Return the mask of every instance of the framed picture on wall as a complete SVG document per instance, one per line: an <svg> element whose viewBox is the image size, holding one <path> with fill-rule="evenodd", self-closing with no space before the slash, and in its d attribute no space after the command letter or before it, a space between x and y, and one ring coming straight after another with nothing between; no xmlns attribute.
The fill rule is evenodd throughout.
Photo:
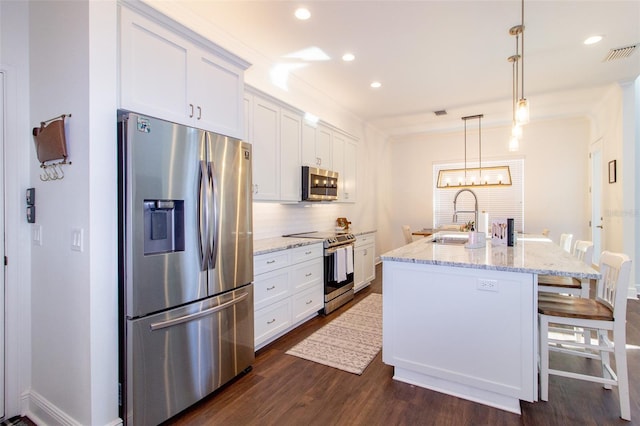
<svg viewBox="0 0 640 426"><path fill-rule="evenodd" d="M616 160L613 160L608 163L609 168L608 166L609 183L615 183L616 181Z"/></svg>

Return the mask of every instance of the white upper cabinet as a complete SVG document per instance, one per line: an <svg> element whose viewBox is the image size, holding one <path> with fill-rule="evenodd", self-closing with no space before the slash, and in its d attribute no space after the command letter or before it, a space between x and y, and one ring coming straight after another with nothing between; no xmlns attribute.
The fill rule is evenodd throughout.
<svg viewBox="0 0 640 426"><path fill-rule="evenodd" d="M300 114L281 107L280 155L281 165L281 174L280 199L283 201L299 201L301 198L301 183L302 177L300 161L301 157L302 118Z"/></svg>
<svg viewBox="0 0 640 426"><path fill-rule="evenodd" d="M345 138L342 134L334 133L332 137L332 171L337 172L338 174L338 201L344 200L344 154Z"/></svg>
<svg viewBox="0 0 640 426"><path fill-rule="evenodd" d="M327 170L332 170L332 160L331 156L332 148L333 133L331 129L321 124L313 125L303 122L302 141L302 165L320 168Z"/></svg>
<svg viewBox="0 0 640 426"><path fill-rule="evenodd" d="M276 201L295 202L300 200L301 194L301 174L300 157L302 130L302 115L262 96L248 93L245 100L247 115L247 124L246 137L253 147L253 199L261 201Z"/></svg>
<svg viewBox="0 0 640 426"><path fill-rule="evenodd" d="M318 167L318 158L316 155L316 125L313 125L304 121L302 124L302 165L314 167Z"/></svg>
<svg viewBox="0 0 640 426"><path fill-rule="evenodd" d="M316 144L316 155L319 161L317 167L328 170L332 170L332 148L333 132L327 127L321 124L319 124L316 130L317 131Z"/></svg>
<svg viewBox="0 0 640 426"><path fill-rule="evenodd" d="M340 133L334 131L333 135L332 152L332 170L339 173L338 194L338 201L356 203L356 178L357 156L357 145L355 141Z"/></svg>
<svg viewBox="0 0 640 426"><path fill-rule="evenodd" d="M342 177L342 191L343 201L355 203L357 200L356 184L357 180L357 161L358 157L357 153L358 145L354 140L347 138L344 145L344 165Z"/></svg>
<svg viewBox="0 0 640 426"><path fill-rule="evenodd" d="M280 195L279 185L280 181L280 108L275 104L257 96L253 96L250 136L249 141L252 145L253 159L253 170L254 200L278 200Z"/></svg>
<svg viewBox="0 0 640 426"><path fill-rule="evenodd" d="M185 34L194 35L178 24L155 12L153 17L144 16L126 7L120 7L120 107L129 110L167 120L239 138L243 137L243 109L244 71L249 64L204 39L189 38Z"/></svg>

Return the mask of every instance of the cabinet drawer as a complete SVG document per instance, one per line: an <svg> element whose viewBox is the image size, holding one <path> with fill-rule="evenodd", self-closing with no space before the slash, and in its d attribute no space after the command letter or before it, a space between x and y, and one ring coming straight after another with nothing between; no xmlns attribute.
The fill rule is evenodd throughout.
<svg viewBox="0 0 640 426"><path fill-rule="evenodd" d="M254 283L254 305L256 310L261 308L269 304L290 296L289 281L289 274L287 268L262 274L256 277Z"/></svg>
<svg viewBox="0 0 640 426"><path fill-rule="evenodd" d="M366 234L360 235L356 237L355 247L357 247L365 245L375 244L375 233L370 233Z"/></svg>
<svg viewBox="0 0 640 426"><path fill-rule="evenodd" d="M255 347L271 337L274 336L290 327L291 323L291 306L290 299L286 299L255 312Z"/></svg>
<svg viewBox="0 0 640 426"><path fill-rule="evenodd" d="M322 287L313 287L294 295L292 298L293 320L294 324L300 321L322 309L324 305L324 293Z"/></svg>
<svg viewBox="0 0 640 426"><path fill-rule="evenodd" d="M290 263L290 255L288 251L279 251L278 252L268 253L262 255L254 256L254 275L258 275L264 273L288 266Z"/></svg>
<svg viewBox="0 0 640 426"><path fill-rule="evenodd" d="M315 286L322 288L323 284L324 265L322 259L317 259L317 260L306 262L303 264L292 267L291 276L292 290L291 288L292 294L308 288Z"/></svg>
<svg viewBox="0 0 640 426"><path fill-rule="evenodd" d="M291 250L291 263L298 263L314 259L323 257L323 248L321 243L316 244L305 246L294 249Z"/></svg>

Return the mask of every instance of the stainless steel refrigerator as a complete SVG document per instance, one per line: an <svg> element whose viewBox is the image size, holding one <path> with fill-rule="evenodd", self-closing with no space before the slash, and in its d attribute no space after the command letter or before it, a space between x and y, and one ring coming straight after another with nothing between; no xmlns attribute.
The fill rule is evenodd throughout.
<svg viewBox="0 0 640 426"><path fill-rule="evenodd" d="M119 263L121 416L128 425L155 425L183 410L251 367L254 359L252 199L251 195L251 145L228 137L124 111L118 111L119 183Z"/></svg>

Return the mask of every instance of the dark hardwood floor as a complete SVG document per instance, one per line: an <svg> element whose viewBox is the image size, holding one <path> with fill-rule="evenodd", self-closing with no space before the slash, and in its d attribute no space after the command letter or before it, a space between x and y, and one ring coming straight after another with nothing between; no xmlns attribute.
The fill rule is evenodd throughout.
<svg viewBox="0 0 640 426"><path fill-rule="evenodd" d="M617 388L607 392L599 384L556 377L550 377L549 402L521 403L522 416L392 380L392 367L383 364L379 353L361 376L342 371L284 354L287 350L336 316L350 305L327 317L316 317L257 352L252 371L229 384L166 423L170 425L534 425L640 425L640 300L630 300L628 304L627 340L632 422L620 420ZM372 292L382 293L381 268L377 265L377 280L356 295L356 302ZM599 362L588 360L573 361L576 368L599 368ZM565 363L564 359L557 357L552 362Z"/></svg>

